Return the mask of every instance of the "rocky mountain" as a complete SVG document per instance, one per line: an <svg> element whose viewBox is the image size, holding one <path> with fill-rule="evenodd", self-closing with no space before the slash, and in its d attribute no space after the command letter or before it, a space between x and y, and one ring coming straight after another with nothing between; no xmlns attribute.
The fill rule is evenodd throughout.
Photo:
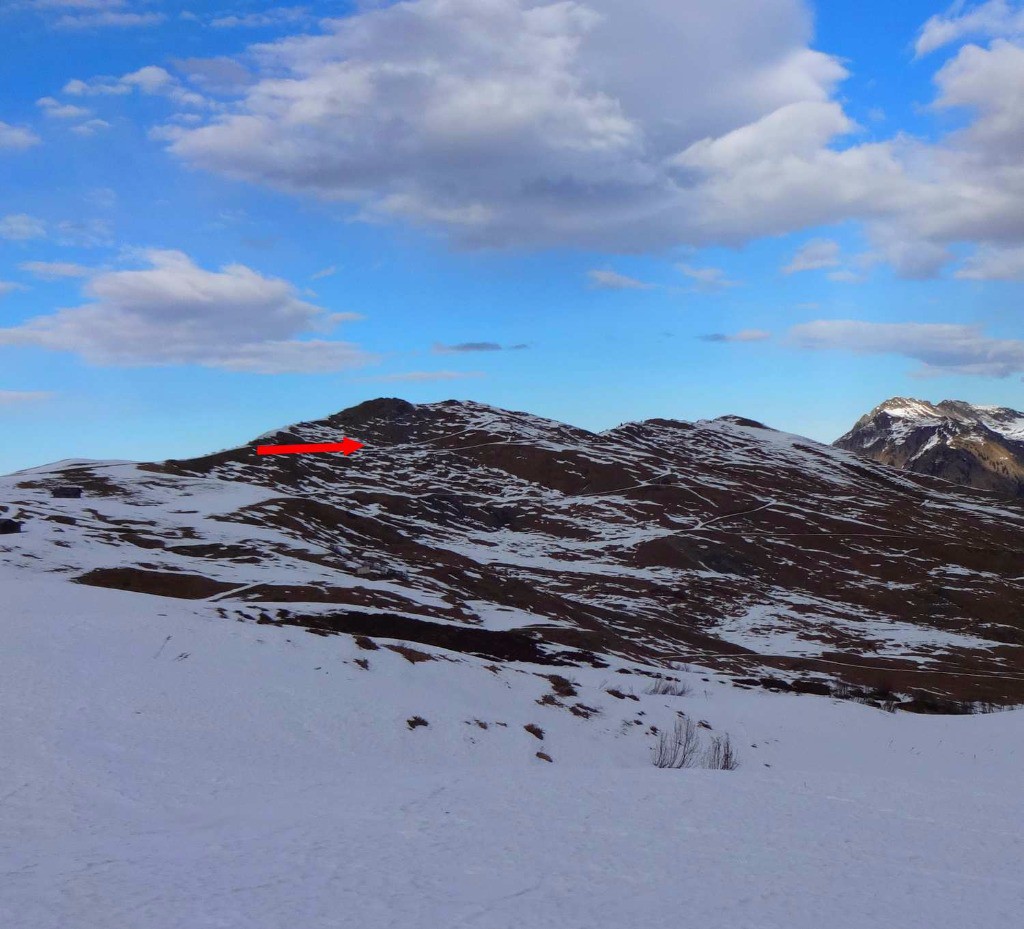
<svg viewBox="0 0 1024 929"><path fill-rule="evenodd" d="M737 417L690 423L657 418L596 433L521 413L456 400L425 405L384 398L259 437L250 444L194 459L149 463L66 461L0 478L0 516L22 523L22 531L0 537L0 567L30 574L59 574L74 583L214 604L220 618L302 627L319 634L427 645L504 662L601 667L624 659L665 667L688 661L730 676L736 684L830 692L838 679L875 694L893 694L909 708L926 709L931 698L1016 703L1024 698L1024 504L905 472ZM365 443L355 455L259 456L255 445L337 441L344 435ZM81 500L52 496L64 484L83 488Z"/></svg>
<svg viewBox="0 0 1024 929"><path fill-rule="evenodd" d="M892 466L945 479L951 482L1024 498L1024 413L1001 407L972 405L962 401L946 400L936 404L905 398L893 398L878 406L859 420L850 431L835 442L835 446Z"/></svg>

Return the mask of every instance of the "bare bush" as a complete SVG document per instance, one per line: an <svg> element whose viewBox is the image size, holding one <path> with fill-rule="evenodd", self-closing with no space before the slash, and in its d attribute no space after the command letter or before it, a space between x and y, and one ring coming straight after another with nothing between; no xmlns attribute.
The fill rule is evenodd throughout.
<svg viewBox="0 0 1024 929"><path fill-rule="evenodd" d="M646 692L649 695L687 696L692 692L692 688L688 684L678 681L672 681L665 679L657 679Z"/></svg>
<svg viewBox="0 0 1024 929"><path fill-rule="evenodd" d="M711 739L711 743L705 751L702 760L702 766L712 770L724 770L729 771L736 770L739 766L739 760L730 738L727 734L720 737L715 735Z"/></svg>
<svg viewBox="0 0 1024 929"><path fill-rule="evenodd" d="M654 749L652 761L656 767L673 769L690 768L695 766L700 757L700 740L696 725L690 718L683 720L676 720L671 731L661 731L658 736L658 741Z"/></svg>

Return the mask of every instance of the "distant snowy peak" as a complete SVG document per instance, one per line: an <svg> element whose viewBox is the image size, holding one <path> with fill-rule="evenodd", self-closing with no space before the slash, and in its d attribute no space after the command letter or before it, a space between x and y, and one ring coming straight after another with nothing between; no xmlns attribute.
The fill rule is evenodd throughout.
<svg viewBox="0 0 1024 929"><path fill-rule="evenodd" d="M886 401L858 420L853 429L835 442L836 446L893 466L946 479L957 483L1024 497L1024 413L1004 407L971 404L961 400L944 400L936 404L911 398L896 397Z"/></svg>
<svg viewBox="0 0 1024 929"><path fill-rule="evenodd" d="M1005 407L986 405L975 405L961 400L944 400L936 404L911 398L895 397L882 403L861 419L859 424L873 420L881 414L885 414L894 419L909 420L924 424L932 424L942 421L964 425L982 426L1012 440L1024 440L1024 413Z"/></svg>
<svg viewBox="0 0 1024 929"><path fill-rule="evenodd" d="M941 419L943 415L938 407L926 401L922 401L911 398L896 397L888 400L878 406L862 419L872 419L882 413L895 418L925 420Z"/></svg>

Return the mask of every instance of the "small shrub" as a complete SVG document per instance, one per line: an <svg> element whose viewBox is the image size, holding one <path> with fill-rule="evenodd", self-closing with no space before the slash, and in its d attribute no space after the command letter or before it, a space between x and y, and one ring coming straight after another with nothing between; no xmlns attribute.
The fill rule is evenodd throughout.
<svg viewBox="0 0 1024 929"><path fill-rule="evenodd" d="M353 638L355 643L360 649L367 650L379 650L380 646L373 640L366 636L357 636Z"/></svg>
<svg viewBox="0 0 1024 929"><path fill-rule="evenodd" d="M672 681L665 679L659 679L653 683L651 687L645 692L649 695L664 695L681 697L691 695L692 689L688 684L678 681Z"/></svg>
<svg viewBox="0 0 1024 929"><path fill-rule="evenodd" d="M653 753L653 764L659 768L677 769L695 767L700 755L700 741L696 726L690 718L683 720L676 720L671 731L660 731Z"/></svg>
<svg viewBox="0 0 1024 929"><path fill-rule="evenodd" d="M547 675L547 679L550 683L553 691L556 696L564 698L577 696L578 692L574 683L563 676L555 674Z"/></svg>
<svg viewBox="0 0 1024 929"><path fill-rule="evenodd" d="M532 724L525 724L523 728L529 733L539 740L543 740L545 735L543 729L536 725L531 723Z"/></svg>
<svg viewBox="0 0 1024 929"><path fill-rule="evenodd" d="M551 763L553 760L547 753L541 752L537 752L536 757L541 760Z"/></svg>
<svg viewBox="0 0 1024 929"><path fill-rule="evenodd" d="M705 751L702 761L702 766L712 770L724 770L729 771L736 770L739 766L739 760L730 738L727 734L722 736L715 736L711 737L711 743Z"/></svg>
<svg viewBox="0 0 1024 929"><path fill-rule="evenodd" d="M407 720L408 729L413 730L418 727L425 727L429 725L428 721L423 718L423 717L416 715Z"/></svg>
<svg viewBox="0 0 1024 929"><path fill-rule="evenodd" d="M413 664L421 662L431 661L435 658L431 655L404 645L388 645L388 649L401 655L408 661Z"/></svg>

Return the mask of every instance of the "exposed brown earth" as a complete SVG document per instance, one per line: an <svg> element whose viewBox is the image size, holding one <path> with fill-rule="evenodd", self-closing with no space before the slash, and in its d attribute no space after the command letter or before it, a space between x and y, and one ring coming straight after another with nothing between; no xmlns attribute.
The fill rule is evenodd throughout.
<svg viewBox="0 0 1024 929"><path fill-rule="evenodd" d="M49 527L63 566L84 582L154 593L215 599L229 617L258 608L269 621L304 626L312 631L399 640L510 661L586 663L619 657L657 663L686 662L724 670L759 686L771 679L814 691L840 678L867 690L1006 704L1024 702L1024 503L892 468L734 417L697 424L655 419L596 433L525 415L457 401L417 406L398 400L379 400L259 438L259 444L338 441L345 434L366 444L353 456L258 457L253 444L198 458L135 466L79 463L32 474L5 498L12 517ZM50 501L44 491L59 482L88 488L82 501ZM193 501L224 498L254 492L214 512Z"/></svg>

